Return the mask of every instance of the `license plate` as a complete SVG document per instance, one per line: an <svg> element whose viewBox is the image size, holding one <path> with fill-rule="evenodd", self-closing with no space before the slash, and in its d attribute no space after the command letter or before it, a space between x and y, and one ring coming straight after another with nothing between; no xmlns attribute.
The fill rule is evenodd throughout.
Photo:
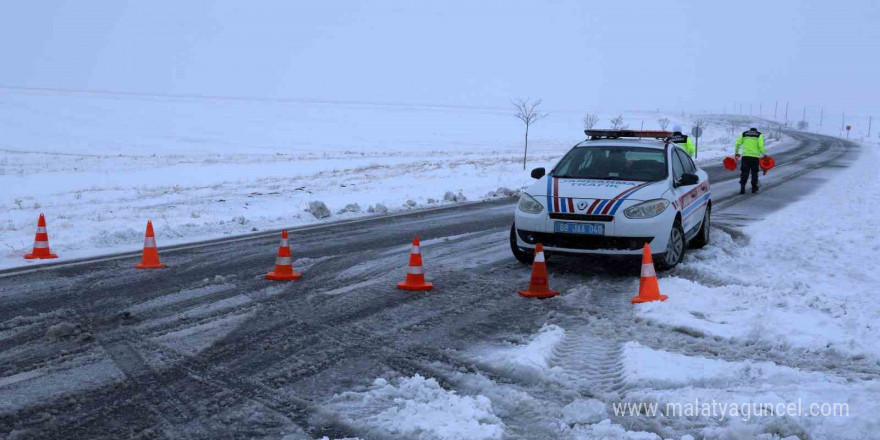
<svg viewBox="0 0 880 440"><path fill-rule="evenodd" d="M562 222L555 222L554 231L558 233L580 234L589 235L604 235L604 224L584 223Z"/></svg>

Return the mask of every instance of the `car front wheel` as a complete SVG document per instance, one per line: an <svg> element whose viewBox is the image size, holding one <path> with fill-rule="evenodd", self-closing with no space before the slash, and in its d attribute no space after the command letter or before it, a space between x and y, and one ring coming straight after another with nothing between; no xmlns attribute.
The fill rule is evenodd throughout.
<svg viewBox="0 0 880 440"><path fill-rule="evenodd" d="M659 266L660 270L669 270L674 268L683 260L685 249L685 237L683 229L679 220L676 220L671 229L667 247L660 260Z"/></svg>
<svg viewBox="0 0 880 440"><path fill-rule="evenodd" d="M697 249L705 247L709 242L710 238L711 216L711 207L707 207L704 216L702 223L701 228L697 235L691 240L690 245L693 248Z"/></svg>

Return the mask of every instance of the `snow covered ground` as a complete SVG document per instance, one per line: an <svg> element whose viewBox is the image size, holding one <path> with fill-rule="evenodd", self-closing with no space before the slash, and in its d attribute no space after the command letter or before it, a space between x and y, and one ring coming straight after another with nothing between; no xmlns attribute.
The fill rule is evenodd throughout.
<svg viewBox="0 0 880 440"><path fill-rule="evenodd" d="M738 361L732 362L700 356L690 356L649 349L631 341L624 348L627 382L632 388L625 396L630 404L641 405L644 412L646 403L656 405L658 419L685 418L703 421L708 427L693 431L694 435L712 438L772 438L775 433L780 437L835 439L859 439L871 437L880 426L873 416L880 408L880 402L876 398L880 390L880 383L876 380L854 381L838 375L782 366L770 362ZM620 407L624 412L630 408Z"/></svg>
<svg viewBox="0 0 880 440"><path fill-rule="evenodd" d="M466 350L445 352L460 365L437 363L414 373L361 378L359 385L316 403L318 414L367 438L477 439L518 438L621 439L694 439L869 438L876 430L879 360L876 328L871 324L880 311L869 299L878 278L869 262L880 246L872 220L860 208L880 202L880 184L871 180L880 145L865 145L861 158L852 168L834 175L834 183L736 233L715 229L712 246L688 254L685 264L659 282L669 301L632 307L628 302L635 279L599 276L587 279L580 273L563 274L570 286L561 297L530 305L547 309L547 324L532 334L502 336ZM258 299L278 296L283 289L273 286L238 294L232 289L249 281L219 276L175 293L137 301L115 319L126 321L126 311L140 318L115 335L94 335L75 325L77 310L18 317L0 324L0 341L13 340L23 331L41 335L40 342L2 352L0 358L12 359L38 352L57 353L43 368L7 373L0 380L6 400L0 410L7 411L118 382L138 368L168 368L211 347L259 309ZM431 253L432 275L503 259L501 233L478 238L492 244L467 256L457 247ZM333 276L345 281L367 271L387 275L386 259L399 263L408 246L403 243L388 253L379 253L367 264L353 266ZM270 415L246 406L224 409L218 417L261 425ZM727 409L727 413L673 415L666 406L715 402ZM779 414L790 405L803 412L813 404L837 405L844 415ZM167 176L201 152L154 168ZM78 175L68 170L15 177L63 179ZM271 421L290 438L306 438L294 425ZM502 179L493 167L466 166L476 175ZM139 348L143 362L126 362L124 344ZM135 215L125 212L98 225L114 225ZM109 167L82 173L119 178ZM351 295L348 286L317 293L324 295ZM404 149L381 160L407 162ZM461 235L424 241L423 246L461 239ZM546 157L563 152L569 145L559 141L559 152L547 145ZM627 415L623 405L641 405L638 416ZM465 157L469 153L447 145L449 156ZM321 259L297 259L303 271ZM348 189L339 191L340 203L351 203ZM425 171L405 171L407 178L423 178ZM496 170L516 170L520 165L512 161ZM729 410L733 405L750 410L749 416ZM36 210L15 209L13 215L33 215ZM186 192L180 199L194 205L195 197ZM132 231L134 246L140 246L140 231ZM325 193L321 196L335 212L337 207ZM659 413L650 416L647 405L657 405ZM105 166L109 158L96 159L94 167ZM366 195L396 198L374 190ZM260 159L259 153L234 163ZM67 350L76 344L84 347L72 354ZM76 221L88 218L86 206ZM448 170L438 181L449 182ZM96 252L113 246L86 248Z"/></svg>
<svg viewBox="0 0 880 440"><path fill-rule="evenodd" d="M408 378L397 378L393 384L382 378L377 378L368 391L345 393L335 396L327 408L342 414L344 422L367 427L378 438L445 439L454 440L501 439L504 431L504 423L493 413L491 400L484 396L459 396L456 392L443 389L435 379L427 379L419 375Z"/></svg>
<svg viewBox="0 0 880 440"><path fill-rule="evenodd" d="M650 303L636 308L640 318L669 327L743 344L761 346L777 355L794 359L824 358L837 359L826 366L829 372L815 373L765 363L731 362L659 353L632 345L627 352L647 356L631 362L631 367L645 372L635 374L652 386L631 398L664 402L707 401L785 403L802 402L804 410L811 404L846 404L848 416L817 417L797 416L771 422L768 418L734 423L743 435L769 423L792 423L814 438L864 438L873 436L880 426L875 420L880 384L875 375L862 372L858 364L880 365L880 336L875 317L880 316L880 306L874 299L879 277L873 262L880 248L880 238L874 217L866 211L880 203L880 182L876 181L874 166L880 152L880 145L865 143L858 162L810 196L744 229L745 236L735 239L725 233L717 233L715 244L691 255L680 275L661 278L660 289L671 297L665 303ZM664 365L663 369L645 370L645 365Z"/></svg>
<svg viewBox="0 0 880 440"><path fill-rule="evenodd" d="M31 251L38 214L46 213L51 247L61 260L140 249L146 220L153 220L159 246L372 214L405 210L502 196L498 188L518 189L529 183L528 169L551 165L583 136L582 112L548 110L551 116L532 127L527 171L522 171L522 128L507 108L451 107L169 98L144 96L5 91L0 91L0 212L0 268L26 265L23 255ZM715 162L733 147L729 128L746 129L747 120L718 119L705 130L699 161ZM664 117L690 130L692 116L628 112L623 115L630 128L658 128L657 120ZM311 202L324 201L332 216L319 220L306 210ZM616 113L601 114L597 127L608 127Z"/></svg>
<svg viewBox="0 0 880 440"><path fill-rule="evenodd" d="M872 322L880 313L880 304L873 300L880 277L873 261L880 249L880 236L872 211L880 202L880 187L874 166L878 158L878 145L863 144L862 156L851 168L805 200L798 202L745 229L745 237L733 239L729 234L718 234L715 244L690 256L683 274L661 279L661 289L673 293L667 303L646 305L637 309L644 318L675 326L685 326L719 337L770 343L783 349L836 350L845 356L880 357L880 329Z"/></svg>
<svg viewBox="0 0 880 440"><path fill-rule="evenodd" d="M612 294L588 283L555 299L570 305L597 302L600 309L576 315L548 313L548 323L534 334L500 343L487 343L459 355L476 368L468 371L436 369L433 373L447 385L441 386L430 377L379 378L371 387L336 396L327 406L345 414L345 408L358 408L350 423L374 433L419 438L461 439L459 431L472 427L472 438L517 437L517 423L551 438L653 440L666 439L872 439L878 431L880 348L876 318L880 313L874 290L880 281L872 262L880 248L876 225L863 208L880 203L880 184L873 176L880 144L864 144L859 161L810 196L736 232L716 229L710 247L690 253L681 268L660 280L660 288L670 299L631 307L622 304L629 291ZM405 411L414 411L420 418L394 417ZM423 428L420 424L426 417L438 421Z"/></svg>

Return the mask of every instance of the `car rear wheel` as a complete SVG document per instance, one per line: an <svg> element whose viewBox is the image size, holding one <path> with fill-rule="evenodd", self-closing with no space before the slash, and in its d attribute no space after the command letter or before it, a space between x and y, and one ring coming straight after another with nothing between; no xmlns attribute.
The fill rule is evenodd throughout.
<svg viewBox="0 0 880 440"><path fill-rule="evenodd" d="M516 234L515 225L512 225L510 232L510 242L511 250L515 258L519 261L524 264L532 264L534 257L534 251L527 249L519 247L517 241Z"/></svg>
<svg viewBox="0 0 880 440"><path fill-rule="evenodd" d="M707 206L702 223L701 228L697 235L692 239L690 244L692 248L696 248L697 249L705 247L709 242L710 238L711 216L711 207Z"/></svg>
<svg viewBox="0 0 880 440"><path fill-rule="evenodd" d="M669 270L674 268L683 260L685 249L685 238L683 229L679 220L676 220L673 225L670 234L666 251L663 253L659 263L660 270Z"/></svg>

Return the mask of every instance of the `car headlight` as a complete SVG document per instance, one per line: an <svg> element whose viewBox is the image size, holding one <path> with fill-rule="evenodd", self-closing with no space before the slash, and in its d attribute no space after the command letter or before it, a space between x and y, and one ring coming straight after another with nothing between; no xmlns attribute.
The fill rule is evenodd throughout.
<svg viewBox="0 0 880 440"><path fill-rule="evenodd" d="M526 193L523 192L519 200L518 205L518 209L526 213L533 214L537 214L541 212L544 207L534 198Z"/></svg>
<svg viewBox="0 0 880 440"><path fill-rule="evenodd" d="M626 209L624 213L626 217L634 219L641 219L654 217L662 213L668 206L670 202L664 199L655 199L640 203Z"/></svg>

